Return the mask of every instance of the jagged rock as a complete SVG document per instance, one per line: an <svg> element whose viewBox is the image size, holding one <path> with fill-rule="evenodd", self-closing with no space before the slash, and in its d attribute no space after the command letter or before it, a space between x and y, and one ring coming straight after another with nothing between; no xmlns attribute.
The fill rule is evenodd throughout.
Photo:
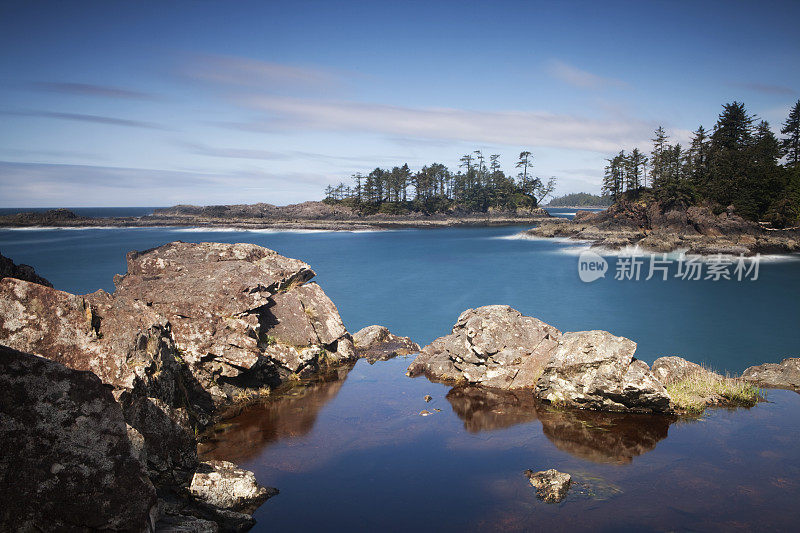
<svg viewBox="0 0 800 533"><path fill-rule="evenodd" d="M528 469L524 473L532 486L536 487L537 497L547 503L557 503L562 501L566 496L571 483L571 476L566 473L560 472L554 469L550 469L545 471L534 472Z"/></svg>
<svg viewBox="0 0 800 533"><path fill-rule="evenodd" d="M145 252L128 254L128 274L117 279L114 298L144 304L169 320L176 345L197 381L216 403L224 403L274 385L293 376L316 372L322 367L351 360L354 356L352 342L333 303L315 283L305 284L315 275L309 266L301 261L284 257L271 250L250 244L190 243L175 242Z"/></svg>
<svg viewBox="0 0 800 533"><path fill-rule="evenodd" d="M0 529L19 531L102 530L145 531L151 528L157 513L156 494L130 444L123 413L110 392L96 376L89 372L74 370L53 361L0 346L0 489Z"/></svg>
<svg viewBox="0 0 800 533"><path fill-rule="evenodd" d="M17 265L10 259L0 254L0 279L7 277L10 277L34 283L37 283L48 287L52 287L52 284L47 280L36 273L33 267L23 264Z"/></svg>
<svg viewBox="0 0 800 533"><path fill-rule="evenodd" d="M264 487L257 483L255 476L252 472L238 468L235 464L224 461L207 461L200 464L193 478L189 489L193 496L199 500L218 508L239 512L251 513L266 500L278 493L277 489Z"/></svg>
<svg viewBox="0 0 800 533"><path fill-rule="evenodd" d="M526 316L508 306L502 305L493 305L465 311L459 317L450 335L438 338L424 348L406 372L412 377L423 374L435 381L478 384L491 387L506 389L533 388L561 335L557 329L535 318Z"/></svg>
<svg viewBox="0 0 800 533"><path fill-rule="evenodd" d="M180 484L188 481L197 463L194 429L198 424L190 419L187 411L200 412L201 408L188 406L187 391L192 385L183 378L187 375L176 360L176 351L167 322L144 306L127 307L116 313L111 313L110 295L98 292L85 298L33 283L7 278L0 281L0 342L13 348L45 357L73 369L91 371L114 389L114 395L122 407L126 420L144 439L142 453L154 482ZM89 301L96 302L94 309Z"/></svg>
<svg viewBox="0 0 800 533"><path fill-rule="evenodd" d="M409 355L420 351L419 345L407 337L400 337L393 334L385 327L378 325L372 325L364 328L353 335L353 339L356 351L356 355L360 358L365 358L371 363L381 360L387 360L395 357L399 355Z"/></svg>
<svg viewBox="0 0 800 533"><path fill-rule="evenodd" d="M651 412L668 412L672 410L670 399L664 386L655 378L646 364L634 358L636 343L628 339L616 336L604 331L566 332L561 338L536 387L536 393L544 400L572 407L612 411Z"/></svg>
<svg viewBox="0 0 800 533"><path fill-rule="evenodd" d="M800 392L800 358L787 358L777 364L771 363L750 367L744 371L742 378L747 381L754 383L761 387L780 388L790 389Z"/></svg>
<svg viewBox="0 0 800 533"><path fill-rule="evenodd" d="M722 376L708 370L697 364L676 356L669 356L656 359L653 364L651 369L654 376L665 386L696 376L716 377L722 380Z"/></svg>

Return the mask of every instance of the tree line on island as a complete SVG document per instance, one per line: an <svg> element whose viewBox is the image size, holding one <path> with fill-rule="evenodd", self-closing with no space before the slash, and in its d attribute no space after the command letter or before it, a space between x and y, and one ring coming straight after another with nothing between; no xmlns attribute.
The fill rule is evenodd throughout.
<svg viewBox="0 0 800 533"><path fill-rule="evenodd" d="M712 130L708 131L701 125L693 134L687 149L678 144L671 144L663 126L655 130L652 150L648 156L636 148L627 153L623 151L608 159L601 192L614 200L659 201L665 209L682 208L702 203L711 206L718 214L731 205L737 214L750 220L767 222L776 227L788 227L800 223L800 99L780 129L780 139L772 132L769 123L750 114L743 103L735 101L724 105Z"/></svg>
<svg viewBox="0 0 800 533"><path fill-rule="evenodd" d="M518 170L516 177L506 175L499 162L500 154L491 154L487 160L480 149L461 157L458 171L454 173L440 162L427 165L413 173L407 164L389 169L376 168L366 176L358 172L352 176L353 184L326 187L324 203L346 205L363 214L383 213L388 214L400 214L412 212L439 213L454 211L477 212L486 212L492 209L502 210L535 209L555 189L556 178L552 177L545 182L532 174L533 156L529 150L521 152L515 165Z"/></svg>

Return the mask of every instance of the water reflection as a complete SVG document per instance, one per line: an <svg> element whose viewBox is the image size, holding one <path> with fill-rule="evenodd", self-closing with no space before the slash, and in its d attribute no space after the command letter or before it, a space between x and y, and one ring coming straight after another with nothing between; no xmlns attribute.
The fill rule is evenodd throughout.
<svg viewBox="0 0 800 533"><path fill-rule="evenodd" d="M264 446L281 439L306 435L313 429L319 413L323 407L337 396L352 366L338 368L338 373L326 376L324 381L309 382L282 392L274 398L246 407L233 418L212 428L202 440L198 448L199 453L205 460L216 459L237 462L253 458L261 454Z"/></svg>
<svg viewBox="0 0 800 533"><path fill-rule="evenodd" d="M446 396L456 414L463 422L466 430L473 433L501 429L537 420L541 422L544 435L559 449L579 458L600 463L626 464L632 462L633 458L653 450L659 442L667 437L669 427L677 418L669 416L641 414L610 413L591 411L557 409L538 402L530 391L505 391L468 387L454 387Z"/></svg>

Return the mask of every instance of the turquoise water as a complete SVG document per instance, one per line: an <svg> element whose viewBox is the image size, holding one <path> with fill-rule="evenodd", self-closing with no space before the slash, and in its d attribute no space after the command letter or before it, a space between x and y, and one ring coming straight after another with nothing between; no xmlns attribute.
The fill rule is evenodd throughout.
<svg viewBox="0 0 800 533"><path fill-rule="evenodd" d="M449 387L404 376L409 357L369 365L363 359L337 380L294 390L291 395L248 408L200 446L205 457L231 460L255 472L259 482L282 490L256 511L256 531L435 531L646 531L793 530L800 518L800 446L800 394L768 390L769 402L738 410L711 409L698 421L677 421L671 418L552 410L533 404L531 397ZM210 231L177 228L50 230L0 230L0 252L32 266L61 289L78 293L113 289L112 275L125 272L124 254L173 241L252 242L309 262L351 331L376 322L424 344L448 332L464 308L505 303L565 330L602 328L638 341L638 356L649 362L659 355L676 354L736 373L749 365L800 354L800 260L777 257L761 263L757 281L615 281L611 275L588 284L579 280L577 266L581 243L514 239L521 226L349 233ZM537 500L522 471L555 468L572 473L575 484L564 503L550 506ZM607 255L612 272L619 258Z"/></svg>
<svg viewBox="0 0 800 533"><path fill-rule="evenodd" d="M662 355L680 355L724 371L739 372L753 364L776 361L800 354L800 261L797 257L762 260L757 281L688 281L684 280L616 281L611 274L592 283L582 283L577 274L579 244L548 240L522 240L513 238L523 227L501 227L369 232L285 232L207 231L174 228L15 230L0 230L0 252L16 261L31 264L59 289L84 294L102 288L112 292L114 274L126 272L125 255L128 250L142 250L175 240L188 241L251 242L308 262L317 273L317 280L334 302L351 332L377 322L424 345L449 331L459 314L467 308L504 303L566 331L604 329L638 342L638 357L649 362ZM618 258L608 257L612 271Z"/></svg>

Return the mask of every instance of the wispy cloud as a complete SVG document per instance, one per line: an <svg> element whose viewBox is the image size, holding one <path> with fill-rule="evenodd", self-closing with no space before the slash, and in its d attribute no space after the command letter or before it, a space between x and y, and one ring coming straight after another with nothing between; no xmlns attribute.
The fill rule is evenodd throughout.
<svg viewBox="0 0 800 533"><path fill-rule="evenodd" d="M781 95L792 95L796 94L796 90L785 86L760 83L732 83L731 85L735 87L743 88L747 90L766 94Z"/></svg>
<svg viewBox="0 0 800 533"><path fill-rule="evenodd" d="M611 86L621 87L626 84L620 80L603 77L581 69L558 60L551 60L547 66L547 70L550 75L556 79L579 88L592 89L599 89Z"/></svg>
<svg viewBox="0 0 800 533"><path fill-rule="evenodd" d="M0 161L0 207L12 207L22 205L32 206L97 205L170 205L178 203L207 203L210 197L217 203L250 203L258 201L283 204L319 197L322 186L331 180L327 175L310 173L273 173L250 169L218 173L102 166L31 163ZM253 196L253 190L263 190L263 195Z"/></svg>
<svg viewBox="0 0 800 533"><path fill-rule="evenodd" d="M84 83L60 82L33 82L26 85L30 88L43 91L75 95L101 97L123 99L148 100L158 100L157 96L153 94L124 88Z"/></svg>
<svg viewBox="0 0 800 533"><path fill-rule="evenodd" d="M326 92L339 89L345 84L343 74L330 69L263 61L243 57L220 55L193 56L181 69L181 73L189 78L209 83L232 86L256 88L266 92L287 90L300 91Z"/></svg>
<svg viewBox="0 0 800 533"><path fill-rule="evenodd" d="M541 146L579 149L605 152L618 150L620 146L646 142L654 125L625 117L612 118L604 120L542 112L522 111L479 111L445 108L417 108L338 101L326 101L261 95L242 98L240 104L267 114L262 120L230 124L239 129L257 131L305 130L377 133L394 136L520 146Z"/></svg>
<svg viewBox="0 0 800 533"><path fill-rule="evenodd" d="M46 111L0 111L0 114L10 116L32 117L74 121L120 126L158 130L168 130L168 128L155 123L98 115L70 113Z"/></svg>
<svg viewBox="0 0 800 533"><path fill-rule="evenodd" d="M339 156L313 152L293 150L278 151L210 146L206 144L180 141L175 144L186 149L189 153L211 157L238 159L246 159L272 161L299 160L312 160L326 162L335 161L360 164L366 161L378 161L386 159L395 160L401 156L381 157L376 157Z"/></svg>

